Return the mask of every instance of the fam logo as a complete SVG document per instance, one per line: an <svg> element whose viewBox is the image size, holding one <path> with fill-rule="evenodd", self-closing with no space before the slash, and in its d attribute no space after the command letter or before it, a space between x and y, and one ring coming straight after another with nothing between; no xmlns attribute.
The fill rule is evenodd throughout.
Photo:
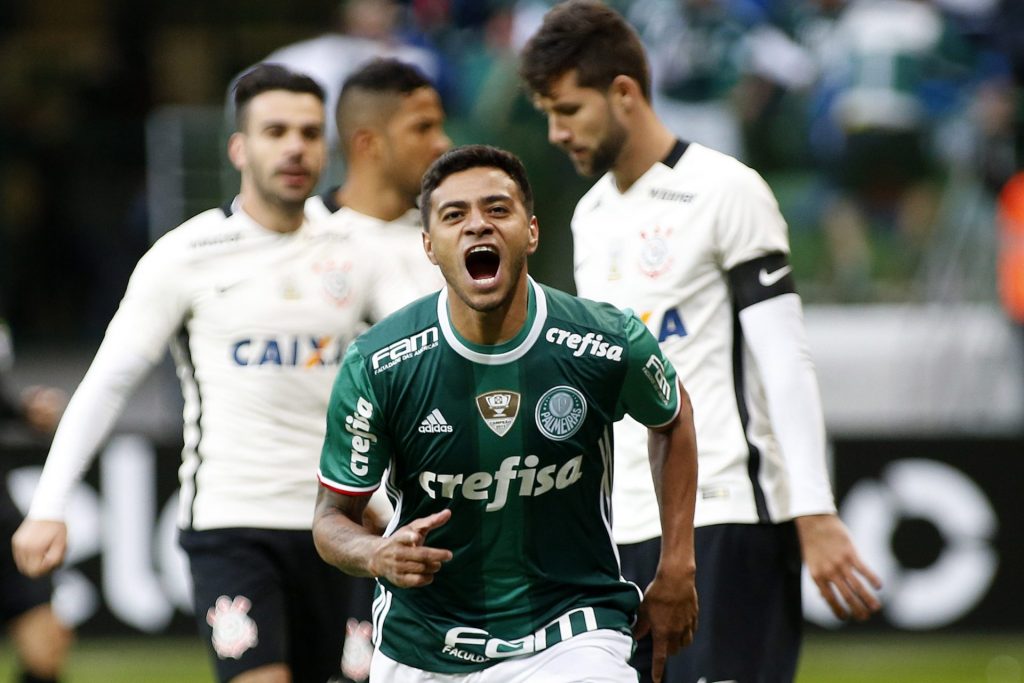
<svg viewBox="0 0 1024 683"><path fill-rule="evenodd" d="M330 259L313 264L313 273L320 275L322 288L322 292L329 302L337 307L341 307L348 303L352 290L350 279L350 272L353 265L349 262L339 263Z"/></svg>
<svg viewBox="0 0 1024 683"><path fill-rule="evenodd" d="M297 335L249 338L237 340L232 344L231 357L238 366L261 366L266 365L310 368L340 365L346 346L333 336Z"/></svg>
<svg viewBox="0 0 1024 683"><path fill-rule="evenodd" d="M513 425L517 417L520 403L520 394L516 392L507 390L495 390L476 396L476 403L482 418L490 429L500 437L504 436Z"/></svg>
<svg viewBox="0 0 1024 683"><path fill-rule="evenodd" d="M659 344L674 336L684 337L688 334L680 312L675 308L668 308L661 317L660 323L656 331L652 325L652 320L653 314L650 310L640 314L640 319L656 336Z"/></svg>
<svg viewBox="0 0 1024 683"><path fill-rule="evenodd" d="M410 359L438 346L439 338L438 328L434 326L416 334L402 339L374 352L371 358L371 363L375 375L404 361Z"/></svg>
<svg viewBox="0 0 1024 683"><path fill-rule="evenodd" d="M537 404L535 418L538 429L551 440L560 441L567 439L577 432L583 423L587 412L587 404L585 398L577 389L565 385L552 388L543 394Z"/></svg>
<svg viewBox="0 0 1024 683"><path fill-rule="evenodd" d="M642 273L651 278L657 278L668 270L673 263L669 241L672 232L670 228L664 230L660 227L655 227L652 231L642 230L640 234L642 241L639 258L639 267Z"/></svg>
<svg viewBox="0 0 1024 683"><path fill-rule="evenodd" d="M670 404L672 393L671 386L666 377L664 365L659 357L655 355L651 355L645 364L642 371L657 392L663 404L667 406Z"/></svg>

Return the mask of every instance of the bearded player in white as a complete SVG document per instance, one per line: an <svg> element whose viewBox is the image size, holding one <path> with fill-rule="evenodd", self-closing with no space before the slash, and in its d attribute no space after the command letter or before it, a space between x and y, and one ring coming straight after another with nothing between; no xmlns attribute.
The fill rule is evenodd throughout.
<svg viewBox="0 0 1024 683"><path fill-rule="evenodd" d="M695 517L697 577L701 622L692 645L668 664L665 681L786 682L794 678L801 639L800 559L837 617L865 619L881 605L868 586L881 587L878 578L861 560L836 512L826 466L824 425L816 380L805 337L800 300L794 289L785 224L772 193L759 175L730 156L676 139L650 108L648 65L638 37L621 16L597 1L571 0L551 10L524 50L521 71L539 109L548 117L548 140L566 151L580 175L601 177L578 204L573 220L575 278L579 295L635 309L658 339L692 396L699 453L699 490ZM646 433L627 420L616 425L614 524L625 576L642 584L653 576L660 533L650 478L646 471ZM635 660L645 680L650 680L642 643Z"/></svg>
<svg viewBox="0 0 1024 683"><path fill-rule="evenodd" d="M377 257L355 238L305 216L304 204L318 181L325 159L323 92L313 80L273 65L258 65L238 82L235 92L237 129L228 142L230 160L241 173L241 192L229 206L204 212L163 236L141 259L94 360L61 421L26 520L12 541L19 570L36 577L59 566L66 551L65 501L136 386L171 344L185 398L179 525L192 570L197 623L211 650L219 680L240 683L323 681L337 674L346 615L342 606L347 589L344 578L318 560L310 533L316 487L314 481L332 383L345 349L366 318L379 318L412 298L402 287L382 287L376 281L390 277Z"/></svg>

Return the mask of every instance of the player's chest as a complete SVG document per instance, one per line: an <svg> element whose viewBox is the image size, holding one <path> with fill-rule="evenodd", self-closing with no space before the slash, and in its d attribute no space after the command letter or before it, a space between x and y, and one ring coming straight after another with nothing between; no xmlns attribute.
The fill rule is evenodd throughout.
<svg viewBox="0 0 1024 683"><path fill-rule="evenodd" d="M211 335L235 335L242 331L278 330L295 334L323 334L348 330L359 321L364 309L360 284L360 265L355 254L348 253L341 244L297 242L273 248L251 248L205 262L197 268L191 291L191 325Z"/></svg>
<svg viewBox="0 0 1024 683"><path fill-rule="evenodd" d="M622 382L617 372L602 372L597 359L582 359L583 349L580 358L567 352L498 366L486 366L455 361L436 367L433 372L419 372L413 389L397 397L400 408L391 421L400 456L405 456L406 471L411 475L426 471L468 477L478 473L481 480L511 476L508 469L545 471L555 475L570 461L580 456L602 437L615 409L615 391ZM606 364L624 363L626 359L604 360Z"/></svg>
<svg viewBox="0 0 1024 683"><path fill-rule="evenodd" d="M637 301L655 302L661 299L679 300L717 276L718 268L715 253L713 216L698 202L638 202L618 201L602 205L598 210L578 220L574 234L576 254L576 282L581 295L635 307Z"/></svg>

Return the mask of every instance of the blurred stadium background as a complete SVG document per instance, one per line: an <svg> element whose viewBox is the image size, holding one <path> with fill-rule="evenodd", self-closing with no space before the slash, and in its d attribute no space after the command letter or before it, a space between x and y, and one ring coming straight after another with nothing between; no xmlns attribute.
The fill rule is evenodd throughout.
<svg viewBox="0 0 1024 683"><path fill-rule="evenodd" d="M808 591L808 640L800 682L1011 683L1024 681L1024 539L1018 501L1024 474L1024 336L997 264L1010 246L1000 235L1000 192L1022 167L1024 0L619 0L613 3L636 25L653 55L657 107L682 136L735 153L766 176L790 224L794 264L826 407L840 513L886 584L884 613L865 626L838 627ZM154 238L195 213L228 200L237 184L223 154L225 87L239 71L286 46L330 34L336 39L357 34L426 48L435 59L454 141L501 144L522 156L534 181L544 240L531 269L541 281L572 290L568 218L587 184L545 140L545 124L517 87L514 55L550 3L540 0L307 0L299 4L265 0L3 0L0 4L0 313L14 329L16 386L40 383L75 389L138 259ZM172 367L167 363L144 384L72 502L72 558L58 576L58 604L79 631L69 681L210 681L210 674L188 614L188 589L171 523L182 405ZM18 503L26 504L47 446L26 432L0 432L4 479ZM0 643L0 677L10 674L10 648Z"/></svg>

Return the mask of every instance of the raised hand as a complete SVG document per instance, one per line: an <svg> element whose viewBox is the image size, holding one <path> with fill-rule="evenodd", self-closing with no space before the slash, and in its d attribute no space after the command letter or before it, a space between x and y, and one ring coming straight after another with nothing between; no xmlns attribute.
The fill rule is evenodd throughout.
<svg viewBox="0 0 1024 683"><path fill-rule="evenodd" d="M451 510L444 510L426 517L419 518L398 529L390 536L380 539L370 560L370 569L373 575L384 578L396 586L406 588L425 586L431 583L443 564L452 558L452 551L430 547L425 545L428 534L448 522L451 516Z"/></svg>

